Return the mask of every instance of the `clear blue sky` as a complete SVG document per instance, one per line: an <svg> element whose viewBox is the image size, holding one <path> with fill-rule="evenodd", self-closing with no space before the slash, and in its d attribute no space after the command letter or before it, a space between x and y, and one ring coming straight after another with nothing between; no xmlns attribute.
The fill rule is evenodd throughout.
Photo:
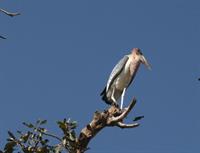
<svg viewBox="0 0 200 153"><path fill-rule="evenodd" d="M89 0L61 0L57 1L53 0L32 1L20 0L16 1L6 0L0 2L0 7L14 12L19 11L23 15L12 18L0 13L0 34L7 37L7 40L0 40L0 141L1 145L5 143L8 129L14 131L18 129L24 129L20 122L27 121L34 121L40 118L48 120L48 128L52 131L57 132L56 121L68 117L78 121L79 125L78 131L88 123L96 110L104 110L107 106L101 100L99 95L104 86L113 67L118 61L134 47L139 47L152 66L152 71L148 71L145 67L141 66L134 82L127 91L125 99L126 106L134 95L138 101L134 110L127 119L127 123L138 114L146 116L141 122L141 126L135 129L122 130L117 128L108 128L99 133L89 145L91 149L87 153L192 153L196 153L200 151L199 143L200 139L200 82L196 80L200 75L200 2L196 0L170 0L166 1L156 0L127 0L123 1L117 0L103 0L99 1Z"/></svg>

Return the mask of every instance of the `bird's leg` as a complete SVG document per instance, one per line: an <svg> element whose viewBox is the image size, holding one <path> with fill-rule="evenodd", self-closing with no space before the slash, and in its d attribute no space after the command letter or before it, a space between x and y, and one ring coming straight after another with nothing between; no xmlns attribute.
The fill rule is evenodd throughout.
<svg viewBox="0 0 200 153"><path fill-rule="evenodd" d="M112 91L111 100L114 102L112 104L117 107L118 107L117 101L116 100L114 96L115 90L115 89L114 87Z"/></svg>
<svg viewBox="0 0 200 153"><path fill-rule="evenodd" d="M121 100L121 104L120 109L124 108L123 107L124 96L125 94L126 88L124 88L122 93Z"/></svg>

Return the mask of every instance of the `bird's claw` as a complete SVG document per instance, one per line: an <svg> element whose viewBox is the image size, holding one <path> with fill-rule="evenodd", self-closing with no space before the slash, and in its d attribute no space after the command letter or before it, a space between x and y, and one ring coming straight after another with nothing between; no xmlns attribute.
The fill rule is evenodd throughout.
<svg viewBox="0 0 200 153"><path fill-rule="evenodd" d="M119 108L119 105L115 102L114 101L111 105L117 108Z"/></svg>

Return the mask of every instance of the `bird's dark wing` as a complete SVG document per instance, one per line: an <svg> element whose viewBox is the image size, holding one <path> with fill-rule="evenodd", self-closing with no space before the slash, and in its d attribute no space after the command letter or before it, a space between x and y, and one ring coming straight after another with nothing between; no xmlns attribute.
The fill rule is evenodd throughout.
<svg viewBox="0 0 200 153"><path fill-rule="evenodd" d="M121 72L125 66L125 65L129 58L128 55L125 55L118 63L113 69L109 77L106 88L106 92L108 90L116 78Z"/></svg>

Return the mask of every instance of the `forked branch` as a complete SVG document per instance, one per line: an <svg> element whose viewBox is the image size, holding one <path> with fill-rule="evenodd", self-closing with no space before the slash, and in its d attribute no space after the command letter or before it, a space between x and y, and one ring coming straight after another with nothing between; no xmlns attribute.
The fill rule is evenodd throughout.
<svg viewBox="0 0 200 153"><path fill-rule="evenodd" d="M84 128L82 130L79 136L79 138L77 138L77 152L75 153L83 153L86 149L87 151L87 147L91 139L101 130L106 127L115 126L122 128L134 128L139 126L139 124L138 123L134 123L130 124L123 123L123 121L135 105L136 103L136 99L134 98L131 102L128 107L127 107L122 110L114 106L112 106L108 109L103 112L100 112L96 111L93 117L93 120Z"/></svg>

